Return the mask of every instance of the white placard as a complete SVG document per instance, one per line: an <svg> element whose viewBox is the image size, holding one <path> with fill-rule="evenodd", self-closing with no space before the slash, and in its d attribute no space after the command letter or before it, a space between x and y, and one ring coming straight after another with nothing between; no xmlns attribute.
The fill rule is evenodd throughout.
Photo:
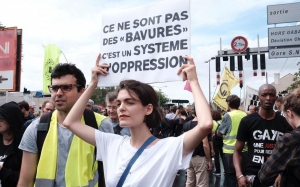
<svg viewBox="0 0 300 187"><path fill-rule="evenodd" d="M8 70L10 71L0 71L0 90L8 90L13 89L14 71L12 70Z"/></svg>
<svg viewBox="0 0 300 187"><path fill-rule="evenodd" d="M100 76L98 86L102 87L107 86L117 86L121 80L128 79L134 79L146 83L167 82L171 81L182 80L177 74L179 67L188 62L181 57L185 55L190 55L190 0L174 0L172 1L166 1L159 3L120 12L115 12L108 14L102 15L101 40L101 51L102 57L100 63L110 64L109 72L109 76Z"/></svg>
<svg viewBox="0 0 300 187"><path fill-rule="evenodd" d="M269 59L278 58L282 58L295 57L299 57L300 55L300 47L294 47L292 48L283 48L273 49L269 49Z"/></svg>
<svg viewBox="0 0 300 187"><path fill-rule="evenodd" d="M291 3L287 4L271 5L267 6L267 19L268 24L287 23L292 22L296 22L300 21L300 3Z"/></svg>
<svg viewBox="0 0 300 187"><path fill-rule="evenodd" d="M300 45L300 26L292 26L288 27L283 27L269 28L268 31L268 43L269 47L286 46L296 45Z"/></svg>

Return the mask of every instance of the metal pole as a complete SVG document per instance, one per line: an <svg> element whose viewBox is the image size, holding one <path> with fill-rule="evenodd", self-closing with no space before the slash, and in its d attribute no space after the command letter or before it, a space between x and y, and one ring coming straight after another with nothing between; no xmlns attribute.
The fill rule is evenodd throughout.
<svg viewBox="0 0 300 187"><path fill-rule="evenodd" d="M211 83L210 70L211 72L210 65L210 60L208 61L209 65L209 104L211 104Z"/></svg>
<svg viewBox="0 0 300 187"><path fill-rule="evenodd" d="M159 108L161 106L160 102L160 98L161 90L160 92L161 89L159 87Z"/></svg>

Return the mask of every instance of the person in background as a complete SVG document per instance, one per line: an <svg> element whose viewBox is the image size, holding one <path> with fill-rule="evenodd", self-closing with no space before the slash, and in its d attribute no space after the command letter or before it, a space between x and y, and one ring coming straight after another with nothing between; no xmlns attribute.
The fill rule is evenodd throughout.
<svg viewBox="0 0 300 187"><path fill-rule="evenodd" d="M91 99L90 98L86 105L86 109L91 110L93 110L94 103L95 102Z"/></svg>
<svg viewBox="0 0 300 187"><path fill-rule="evenodd" d="M177 109L176 113L172 120L173 120L173 129L174 135L175 137L180 136L183 132L183 127L186 122L187 122L186 118L187 120L187 115L186 111L182 108L178 109Z"/></svg>
<svg viewBox="0 0 300 187"><path fill-rule="evenodd" d="M108 93L107 93L105 101L106 101L106 107L108 115L109 118L112 123L115 135L116 134L118 134L124 136L130 136L130 129L127 127L121 127L119 123L119 119L117 113L117 93L115 92L110 92Z"/></svg>
<svg viewBox="0 0 300 187"><path fill-rule="evenodd" d="M54 111L54 103L50 101L44 101L41 108L41 115L43 115L51 112ZM26 121L23 127L24 129L25 130L34 120L39 119L40 115L38 118L36 118Z"/></svg>
<svg viewBox="0 0 300 187"><path fill-rule="evenodd" d="M209 172L212 171L213 166L210 152L209 137L207 137L212 135L210 133L208 136L204 138L200 144L196 147L191 158L189 166L186 170L187 172L187 176L186 187L208 187L209 185ZM192 129L196 126L198 122L197 115L195 107L194 106L191 110L195 115L194 119L185 123L183 129L184 133Z"/></svg>
<svg viewBox="0 0 300 187"><path fill-rule="evenodd" d="M275 102L276 109L278 110L275 112L281 115L284 116L284 114L282 110L283 98L282 96L278 96Z"/></svg>
<svg viewBox="0 0 300 187"><path fill-rule="evenodd" d="M249 107L248 114L251 114L257 111L255 111L256 106L254 105L250 105Z"/></svg>
<svg viewBox="0 0 300 187"><path fill-rule="evenodd" d="M220 125L220 121L222 118L221 119L221 114L220 112L215 110L216 111L212 111L213 127L212 133L213 141L213 146L215 155L214 156L214 160L215 170L213 173L214 175L219 176L221 175L220 159L221 161L223 158L223 139L222 137L217 135L216 132L217 134Z"/></svg>
<svg viewBox="0 0 300 187"><path fill-rule="evenodd" d="M226 186L230 187L234 187L237 186L237 181L236 176L235 169L233 165L233 155L236 142L236 138L238 129L241 119L247 115L246 113L238 109L240 105L240 98L236 95L229 95L226 99L227 105L228 103L228 108L229 112L226 113L223 118L218 130L218 136L224 137L223 138L223 164L225 172L225 180ZM246 156L246 152L247 150L246 146L245 146L242 151L243 152L243 156Z"/></svg>
<svg viewBox="0 0 300 187"><path fill-rule="evenodd" d="M100 107L96 105L93 105L92 110L93 111L95 112L103 115L103 113Z"/></svg>
<svg viewBox="0 0 300 187"><path fill-rule="evenodd" d="M22 159L22 150L18 149L18 146L21 140L23 133L23 115L20 108L17 103L13 102L9 102L0 106L0 164L0 178L2 187L11 187L16 186L18 181L21 167Z"/></svg>
<svg viewBox="0 0 300 187"><path fill-rule="evenodd" d="M298 187L300 184L300 88L299 88L284 98L282 104L282 111L284 114L285 118L294 130L290 133L287 133L280 137L277 142L276 145L267 161L263 164L258 174L261 183L267 186L273 185L277 176L281 174L280 186L285 187Z"/></svg>
<svg viewBox="0 0 300 187"><path fill-rule="evenodd" d="M166 118L170 120L172 120L176 114L175 114L177 110L177 106L175 105L174 104L171 108L169 113L166 113Z"/></svg>
<svg viewBox="0 0 300 187"><path fill-rule="evenodd" d="M33 110L35 109L33 105L32 107L30 104L29 109L29 113L33 115L34 115L35 111Z"/></svg>
<svg viewBox="0 0 300 187"><path fill-rule="evenodd" d="M23 114L23 119L24 123L29 120L34 119L35 117L32 112L31 114L29 110L29 105L26 101L22 101L18 103L19 107L20 107Z"/></svg>

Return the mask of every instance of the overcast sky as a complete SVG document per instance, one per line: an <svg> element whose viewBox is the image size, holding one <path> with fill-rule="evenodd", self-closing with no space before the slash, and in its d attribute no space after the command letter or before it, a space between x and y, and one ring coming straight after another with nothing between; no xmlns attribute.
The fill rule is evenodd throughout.
<svg viewBox="0 0 300 187"><path fill-rule="evenodd" d="M73 0L66 0L62 1L54 0L23 0L18 1L14 0L9 1L1 0L0 15L0 22L7 27L16 26L23 29L23 54L21 84L21 89L26 88L33 91L42 89L42 78L44 54L44 50L43 45L56 44L64 53L68 61L76 64L84 73L89 82L90 70L94 63L97 55L100 51L101 14L108 12L114 12L118 15L118 11L135 7L147 5L151 3L159 2L162 0L91 0L87 1ZM243 36L247 38L250 48L257 47L257 35L259 35L260 41L260 46L267 47L268 43L268 28L274 25L267 25L267 5L282 4L283 0L191 0L191 55L194 59L196 63L200 84L207 98L209 94L208 82L209 66L204 62L217 55L217 52L220 48L220 38L222 38L222 49L231 49L230 44L232 39L237 36ZM281 77L289 73L294 74L298 69L297 64L300 60L300 58L287 58L269 60L267 55L266 68L269 83L274 82L274 73L280 73ZM173 82L171 83L165 83L155 84L157 90L160 88L170 99L187 99L192 103L193 101L191 93L183 90L184 82ZM266 77L262 77L259 69L257 77L253 77L252 61L244 61L244 87L247 85L256 89L266 82ZM211 88L213 96L216 87L216 82L215 61L211 60ZM231 92L243 97L244 89L240 92L238 85ZM221 69L225 64L229 68L229 62L221 62ZM291 23L277 26L293 26L297 23ZM61 55L60 62L66 62L65 58ZM293 0L285 0L284 3L297 2Z"/></svg>

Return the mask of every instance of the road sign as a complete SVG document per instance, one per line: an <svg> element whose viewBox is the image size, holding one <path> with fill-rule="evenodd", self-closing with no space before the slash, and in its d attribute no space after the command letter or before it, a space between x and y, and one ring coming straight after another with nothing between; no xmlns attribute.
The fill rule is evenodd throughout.
<svg viewBox="0 0 300 187"><path fill-rule="evenodd" d="M300 57L300 47L291 47L289 48L281 48L273 49L269 49L269 59L280 58L296 57Z"/></svg>
<svg viewBox="0 0 300 187"><path fill-rule="evenodd" d="M269 47L288 46L295 45L299 45L300 43L300 26L290 26L288 27L283 27L269 28L268 31L268 43Z"/></svg>
<svg viewBox="0 0 300 187"><path fill-rule="evenodd" d="M292 22L296 22L300 21L300 3L291 3L287 4L271 5L267 6L267 22L268 24L287 23Z"/></svg>
<svg viewBox="0 0 300 187"><path fill-rule="evenodd" d="M241 36L238 36L234 38L231 43L231 47L235 52L239 53L243 52L247 49L248 45L248 42L246 38Z"/></svg>
<svg viewBox="0 0 300 187"><path fill-rule="evenodd" d="M172 103L189 103L189 100L185 100L176 99L172 100Z"/></svg>

